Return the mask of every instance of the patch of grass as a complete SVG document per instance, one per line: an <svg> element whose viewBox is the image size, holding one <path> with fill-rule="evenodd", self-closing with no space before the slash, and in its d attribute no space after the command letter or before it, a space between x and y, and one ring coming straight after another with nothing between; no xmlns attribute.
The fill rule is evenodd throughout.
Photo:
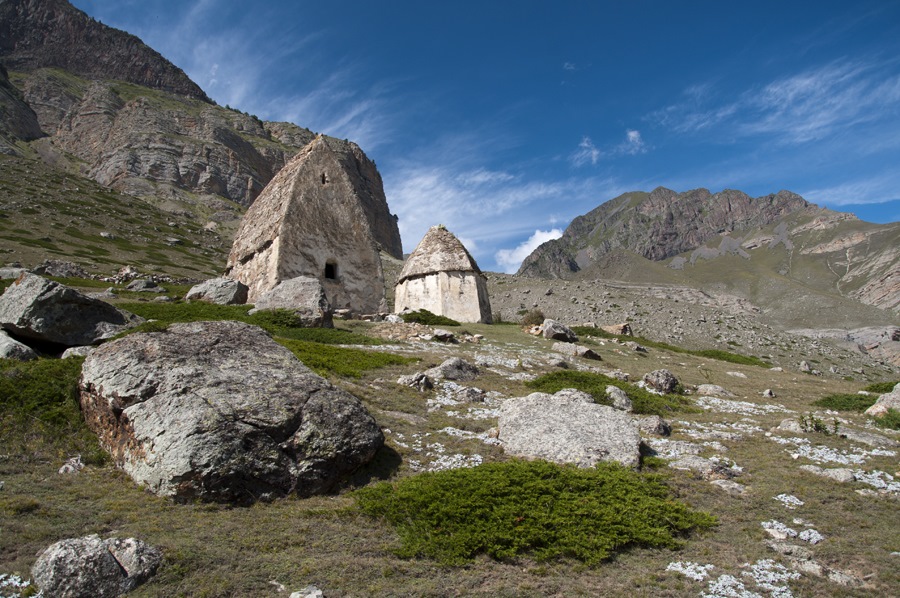
<svg viewBox="0 0 900 598"><path fill-rule="evenodd" d="M862 389L867 392L882 394L891 392L896 384L900 383L900 380L893 381L874 383L867 386Z"/></svg>
<svg viewBox="0 0 900 598"><path fill-rule="evenodd" d="M437 315L424 309L401 315L405 323L417 323L432 326L461 326L460 322L444 316Z"/></svg>
<svg viewBox="0 0 900 598"><path fill-rule="evenodd" d="M896 430L900 430L900 411L893 409L889 409L885 415L872 419L876 426L887 429Z"/></svg>
<svg viewBox="0 0 900 598"><path fill-rule="evenodd" d="M812 405L838 411L856 411L861 412L867 409L876 402L877 397L869 395L851 394L843 394L839 393L826 396L813 402Z"/></svg>
<svg viewBox="0 0 900 598"><path fill-rule="evenodd" d="M653 414L664 416L676 411L689 412L694 410L692 401L686 397L674 394L666 395L656 395L634 385L600 374L586 372L565 370L548 373L528 382L525 385L538 391L552 394L566 388L573 388L590 394L596 403L611 406L613 402L606 396L606 388L611 385L621 389L627 394L633 405L634 412L638 414Z"/></svg>
<svg viewBox="0 0 900 598"><path fill-rule="evenodd" d="M415 362L417 359L385 353L333 346L308 341L282 338L275 338L278 342L293 352L296 357L316 373L324 376L331 375L345 376L359 378L365 371L393 365L403 365Z"/></svg>
<svg viewBox="0 0 900 598"><path fill-rule="evenodd" d="M384 482L355 492L354 496L360 509L368 515L385 519L394 526L400 537L399 556L409 558L425 556L447 565L464 565L481 553L502 561L526 554L540 561L569 556L594 567L620 550L633 547L676 548L684 543L678 537L691 530L709 528L717 522L711 515L694 511L670 498L668 490L657 476L636 473L617 464L601 464L593 469L581 469L539 461L514 460L475 467L421 474L393 483Z"/></svg>

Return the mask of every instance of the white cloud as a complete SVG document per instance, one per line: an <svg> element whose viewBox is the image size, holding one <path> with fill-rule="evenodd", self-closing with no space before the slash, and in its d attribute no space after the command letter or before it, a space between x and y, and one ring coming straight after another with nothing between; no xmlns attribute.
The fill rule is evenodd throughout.
<svg viewBox="0 0 900 598"><path fill-rule="evenodd" d="M602 152L595 146L590 138L586 136L584 136L579 144L578 149L570 158L572 162L575 166L582 166L588 163L593 165L596 164L602 155Z"/></svg>
<svg viewBox="0 0 900 598"><path fill-rule="evenodd" d="M626 130L626 141L619 146L618 150L622 153L633 155L640 153L646 153L647 149L640 132L636 130Z"/></svg>
<svg viewBox="0 0 900 598"><path fill-rule="evenodd" d="M563 65L563 69L567 71L575 71L577 66L573 63L569 62L565 62Z"/></svg>
<svg viewBox="0 0 900 598"><path fill-rule="evenodd" d="M513 249L501 249L496 252L495 257L497 264L501 266L502 270L507 273L515 273L518 269L525 258L529 255L539 246L545 242L561 237L563 232L560 228L555 228L548 231L541 230L537 230L525 241Z"/></svg>
<svg viewBox="0 0 900 598"><path fill-rule="evenodd" d="M835 206L884 203L898 198L898 188L900 188L900 173L847 182L833 186L804 191L800 194L809 201L820 205Z"/></svg>

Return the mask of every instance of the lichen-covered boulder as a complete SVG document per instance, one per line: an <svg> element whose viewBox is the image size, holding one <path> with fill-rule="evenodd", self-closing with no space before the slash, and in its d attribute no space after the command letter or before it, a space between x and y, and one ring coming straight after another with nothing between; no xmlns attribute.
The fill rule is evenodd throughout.
<svg viewBox="0 0 900 598"><path fill-rule="evenodd" d="M569 343L574 343L578 341L578 337L570 328L555 320L549 318L544 320L541 329L544 338L561 341Z"/></svg>
<svg viewBox="0 0 900 598"><path fill-rule="evenodd" d="M306 496L327 491L346 475L373 458L385 440L379 428L358 399L311 372L290 351L273 341L262 329L244 323L225 321L172 324L165 332L139 333L102 345L85 359L80 382L80 403L88 425L98 434L101 444L134 480L156 493L177 498L243 503L295 493Z"/></svg>
<svg viewBox="0 0 900 598"><path fill-rule="evenodd" d="M468 381L473 380L479 375L479 369L475 366L458 357L453 357L446 360L439 365L425 371L425 375L433 379L457 381Z"/></svg>
<svg viewBox="0 0 900 598"><path fill-rule="evenodd" d="M222 305L241 305L247 303L248 287L239 281L221 277L207 280L192 287L184 297L189 301L202 301Z"/></svg>
<svg viewBox="0 0 900 598"><path fill-rule="evenodd" d="M679 385L679 381L676 376L666 369L660 369L644 374L643 381L650 390L665 394L670 394L676 391Z"/></svg>
<svg viewBox="0 0 900 598"><path fill-rule="evenodd" d="M113 598L132 590L154 574L162 561L162 553L157 549L135 538L101 540L96 534L84 537L62 540L50 546L40 555L32 568L32 575L36 585L42 590L42 595L57 598Z"/></svg>
<svg viewBox="0 0 900 598"><path fill-rule="evenodd" d="M38 357L37 353L29 347L11 337L5 332L0 329L0 358L7 359L13 359L21 361L27 361L35 359Z"/></svg>
<svg viewBox="0 0 900 598"><path fill-rule="evenodd" d="M296 277L282 282L270 290L263 293L256 301L254 308L248 313L252 314L262 310L277 309L288 309L298 316L306 327L333 327L333 314L331 306L328 301L324 287L319 280L313 277Z"/></svg>
<svg viewBox="0 0 900 598"><path fill-rule="evenodd" d="M887 414L888 410L893 409L900 411L900 383L894 386L891 392L880 395L874 404L867 409L865 413L873 417L881 417Z"/></svg>
<svg viewBox="0 0 900 598"><path fill-rule="evenodd" d="M0 297L0 327L19 337L68 346L91 345L145 321L139 317L102 301L88 297L66 286L27 272L19 277Z"/></svg>
<svg viewBox="0 0 900 598"><path fill-rule="evenodd" d="M615 461L630 467L638 465L640 436L629 414L614 408L594 403L590 395L571 389L565 389L554 394L534 393L525 397L506 400L501 407L498 422L498 437L507 453L517 456L542 459L559 463L572 463L580 467L592 467L601 461Z"/></svg>

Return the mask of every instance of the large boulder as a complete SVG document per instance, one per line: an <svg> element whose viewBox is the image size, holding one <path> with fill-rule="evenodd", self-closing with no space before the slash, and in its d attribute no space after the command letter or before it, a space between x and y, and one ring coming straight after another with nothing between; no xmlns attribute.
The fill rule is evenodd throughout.
<svg viewBox="0 0 900 598"><path fill-rule="evenodd" d="M21 361L29 361L38 357L34 350L10 337L6 332L0 330L0 358L7 359L13 359Z"/></svg>
<svg viewBox="0 0 900 598"><path fill-rule="evenodd" d="M889 409L894 409L900 411L900 383L894 386L891 392L880 395L875 403L866 410L864 414L876 417L881 417L887 414Z"/></svg>
<svg viewBox="0 0 900 598"><path fill-rule="evenodd" d="M113 598L132 590L153 575L162 561L162 553L157 549L135 538L122 539L114 538L102 540L95 534L86 537L62 540L50 546L40 555L32 568L32 574L35 584L42 590L42 595L57 598Z"/></svg>
<svg viewBox="0 0 900 598"><path fill-rule="evenodd" d="M573 463L580 467L592 467L601 461L615 461L630 467L638 465L640 436L629 415L614 408L593 403L589 394L565 388L553 395L538 393L505 401L501 407L498 421L499 439L507 453L517 456L542 459L559 463Z"/></svg>
<svg viewBox="0 0 900 598"><path fill-rule="evenodd" d="M473 365L458 357L453 357L446 360L439 365L425 371L425 375L433 379L457 381L470 381L475 379L479 373L477 366Z"/></svg>
<svg viewBox="0 0 900 598"><path fill-rule="evenodd" d="M670 394L675 392L679 385L679 381L676 376L666 369L660 369L644 374L643 381L650 390L665 394Z"/></svg>
<svg viewBox="0 0 900 598"><path fill-rule="evenodd" d="M164 332L136 333L103 345L86 357L80 382L80 402L86 421L118 465L137 482L157 494L176 498L245 503L295 493L306 496L327 491L346 475L371 459L383 443L383 434L358 399L316 375L258 327L231 321L173 324Z"/></svg>
<svg viewBox="0 0 900 598"><path fill-rule="evenodd" d="M333 327L333 313L324 288L319 280L313 277L297 277L282 282L270 290L263 293L256 301L254 308L248 313L252 314L262 310L277 309L288 309L294 312L302 321L305 327Z"/></svg>
<svg viewBox="0 0 900 598"><path fill-rule="evenodd" d="M189 301L203 301L215 304L224 305L241 305L247 303L248 287L240 281L234 280L227 278L221 277L202 282L192 287L185 296L185 299Z"/></svg>
<svg viewBox="0 0 900 598"><path fill-rule="evenodd" d="M544 320L541 329L544 338L566 342L570 343L574 343L578 341L577 335L569 328L563 324L555 320L549 318Z"/></svg>
<svg viewBox="0 0 900 598"><path fill-rule="evenodd" d="M69 287L33 274L26 273L19 277L0 298L0 327L19 337L68 346L89 345L116 335L120 332L143 322L142 318L99 300L88 297Z"/></svg>

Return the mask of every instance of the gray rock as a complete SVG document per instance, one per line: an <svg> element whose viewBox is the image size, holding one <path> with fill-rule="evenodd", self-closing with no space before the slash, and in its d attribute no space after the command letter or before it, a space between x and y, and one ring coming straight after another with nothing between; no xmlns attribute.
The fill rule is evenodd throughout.
<svg viewBox="0 0 900 598"><path fill-rule="evenodd" d="M441 342L449 343L456 342L456 337L453 333L445 329L435 328L432 335L434 340Z"/></svg>
<svg viewBox="0 0 900 598"><path fill-rule="evenodd" d="M704 479L708 480L717 479L730 479L734 474L732 470L715 461L701 457L697 455L685 455L669 464L670 468L676 469L689 470L699 475Z"/></svg>
<svg viewBox="0 0 900 598"><path fill-rule="evenodd" d="M36 352L26 345L12 338L4 331L0 329L0 358L7 359L13 359L21 361L29 361L37 358L38 356Z"/></svg>
<svg viewBox="0 0 900 598"><path fill-rule="evenodd" d="M289 309L299 316L306 327L333 327L333 316L331 307L327 299L324 288L319 280L313 277L296 277L282 282L272 289L262 294L257 300L254 308L248 313L253 314L261 310L276 309Z"/></svg>
<svg viewBox="0 0 900 598"><path fill-rule="evenodd" d="M610 385L605 388L606 395L612 400L612 406L616 409L630 413L633 411L633 404L625 392L621 389L615 386Z"/></svg>
<svg viewBox="0 0 900 598"><path fill-rule="evenodd" d="M290 594L289 598L324 598L324 592L314 585L309 585L298 591Z"/></svg>
<svg viewBox="0 0 900 598"><path fill-rule="evenodd" d="M709 384L702 384L697 387L697 394L704 396L725 397L732 397L736 396L719 385Z"/></svg>
<svg viewBox="0 0 900 598"><path fill-rule="evenodd" d="M96 347L92 346L77 346L75 347L71 347L67 349L62 353L61 358L66 359L74 357L85 357L91 353Z"/></svg>
<svg viewBox="0 0 900 598"><path fill-rule="evenodd" d="M633 341L627 341L622 344L632 350L636 352L644 353L648 353L647 348Z"/></svg>
<svg viewBox="0 0 900 598"><path fill-rule="evenodd" d="M852 470L847 468L822 468L815 465L801 465L800 469L805 471L843 483L847 483L855 481L855 476Z"/></svg>
<svg viewBox="0 0 900 598"><path fill-rule="evenodd" d="M45 260L43 263L31 270L32 273L40 275L67 278L90 278L90 275L80 266L71 262L59 260Z"/></svg>
<svg viewBox="0 0 900 598"><path fill-rule="evenodd" d="M715 485L733 496L740 496L745 495L747 491L747 487L741 484L728 479L718 479L710 481L710 484Z"/></svg>
<svg viewBox="0 0 900 598"><path fill-rule="evenodd" d="M808 362L804 360L800 362L799 367L799 371L803 372L804 373L811 373L812 369Z"/></svg>
<svg viewBox="0 0 900 598"><path fill-rule="evenodd" d="M244 503L294 493L305 496L328 491L343 477L371 459L384 442L382 432L357 398L335 387L300 363L289 350L274 342L261 328L238 322L222 321L173 324L164 332L134 334L100 346L85 359L80 384L80 402L85 419L119 467L154 493L186 500L195 499Z"/></svg>
<svg viewBox="0 0 900 598"><path fill-rule="evenodd" d="M880 395L875 403L866 410L864 414L874 417L880 417L886 415L889 409L900 410L900 383L894 386L891 392Z"/></svg>
<svg viewBox="0 0 900 598"><path fill-rule="evenodd" d="M17 336L69 346L89 345L113 336L144 321L139 317L99 300L90 298L68 287L33 274L25 274L9 287L0 298L0 326Z"/></svg>
<svg viewBox="0 0 900 598"><path fill-rule="evenodd" d="M442 379L454 381L469 381L475 379L479 373L478 368L458 357L454 357L446 360L438 366L426 370L425 374L433 379Z"/></svg>
<svg viewBox="0 0 900 598"><path fill-rule="evenodd" d="M501 407L498 423L499 437L507 453L521 457L544 459L559 463L573 463L580 467L592 467L601 461L615 461L630 467L638 465L640 437L629 415L610 407L593 403L590 395L569 388L555 394L535 393L522 398L507 399Z"/></svg>
<svg viewBox="0 0 900 598"><path fill-rule="evenodd" d="M643 380L650 388L660 393L669 394L675 391L679 383L678 379L667 369L660 369L648 373L644 375Z"/></svg>
<svg viewBox="0 0 900 598"><path fill-rule="evenodd" d="M601 356L589 348L569 342L557 342L552 345L552 350L575 357L581 357L587 359L602 361Z"/></svg>
<svg viewBox="0 0 900 598"><path fill-rule="evenodd" d="M766 389L760 394L765 398L776 398L776 396L775 392L771 389Z"/></svg>
<svg viewBox="0 0 900 598"><path fill-rule="evenodd" d="M122 539L114 538L102 540L95 534L86 537L62 540L50 546L40 555L32 568L32 574L35 583L45 595L57 598L113 598L130 591L150 578L156 571L162 560L162 553L157 549L135 538Z"/></svg>
<svg viewBox="0 0 900 598"><path fill-rule="evenodd" d="M385 322L397 324L404 323L403 319L400 315L394 314L387 314L384 318Z"/></svg>
<svg viewBox="0 0 900 598"><path fill-rule="evenodd" d="M858 430L841 425L839 428L839 433L842 437L874 447L879 448L893 448L899 446L900 442L882 435L870 432Z"/></svg>
<svg viewBox="0 0 900 598"><path fill-rule="evenodd" d="M541 327L542 334L544 338L571 343L577 342L578 338L572 330L558 321L549 318L545 319Z"/></svg>
<svg viewBox="0 0 900 598"><path fill-rule="evenodd" d="M635 424L640 431L650 434L662 436L669 436L672 430L671 426L668 422L657 415L651 415L635 420Z"/></svg>
<svg viewBox="0 0 900 598"><path fill-rule="evenodd" d="M5 279L16 279L28 270L24 268L16 267L0 267L0 280Z"/></svg>
<svg viewBox="0 0 900 598"><path fill-rule="evenodd" d="M801 425L797 419L793 418L789 418L781 421L779 425L774 430L786 431L794 433L801 434L805 433Z"/></svg>
<svg viewBox="0 0 900 598"><path fill-rule="evenodd" d="M163 293L167 291L164 288L159 286L155 281L147 279L136 279L129 283L126 287L127 290L134 292L142 292Z"/></svg>
<svg viewBox="0 0 900 598"><path fill-rule="evenodd" d="M398 384L414 388L420 392L424 392L433 389L434 385L432 379L424 373L420 372L414 374L400 377L397 381Z"/></svg>
<svg viewBox="0 0 900 598"><path fill-rule="evenodd" d="M215 304L226 305L245 304L247 300L248 288L246 285L239 281L226 278L215 278L200 283L192 287L185 296L185 299L189 301L203 301Z"/></svg>

